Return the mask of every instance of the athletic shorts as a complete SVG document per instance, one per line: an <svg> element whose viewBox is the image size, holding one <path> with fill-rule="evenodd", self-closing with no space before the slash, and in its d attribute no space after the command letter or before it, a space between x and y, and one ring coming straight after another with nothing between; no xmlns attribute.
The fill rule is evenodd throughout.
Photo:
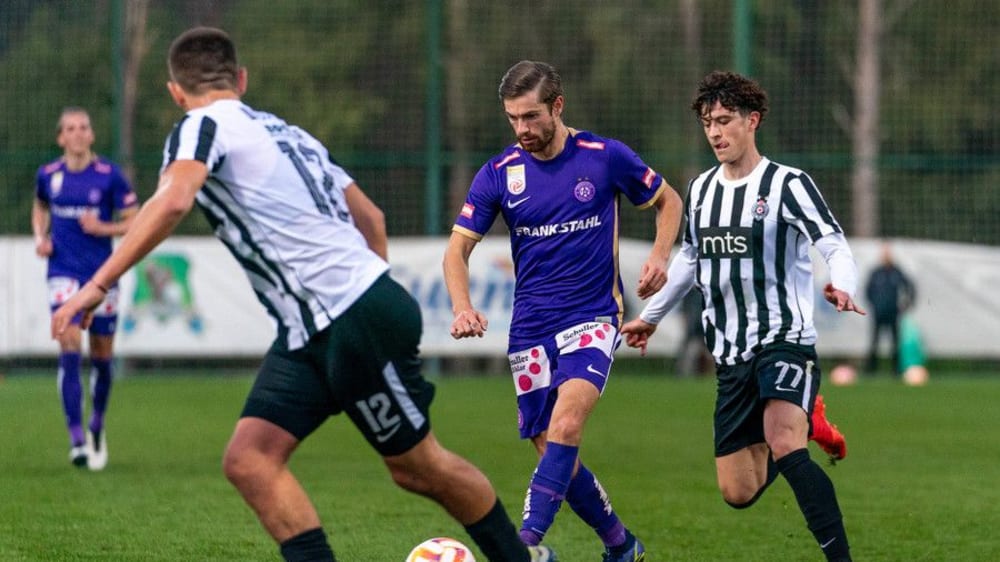
<svg viewBox="0 0 1000 562"><path fill-rule="evenodd" d="M93 335L110 336L115 333L118 313L119 287L116 285L111 287L100 305L95 309L93 319L89 331ZM87 280L63 276L55 276L47 279L47 283L49 298L50 311L53 312L74 295ZM72 324L79 325L82 319L82 311L71 320Z"/></svg>
<svg viewBox="0 0 1000 562"><path fill-rule="evenodd" d="M429 410L435 388L422 377L418 348L422 331L422 321L418 304L404 289L386 274L379 278L365 294L328 327L312 337L304 348L287 350L279 337L268 351L247 399L241 417L263 418L283 428L301 441L315 430L330 416L345 412L371 445L384 457L402 454L418 444L430 431Z"/></svg>
<svg viewBox="0 0 1000 562"><path fill-rule="evenodd" d="M715 442L715 456L720 457L737 451L751 445L764 442L763 411L768 400L775 399L787 401L798 405L806 412L811 424L811 414L820 383L820 372L814 347L787 343L777 343L769 346L748 362L731 366L717 365L717 397L714 420Z"/></svg>
<svg viewBox="0 0 1000 562"><path fill-rule="evenodd" d="M577 325L562 331L531 346L512 348L507 351L517 396L518 408L518 424L521 437L526 439L536 436L547 429L560 385L570 379L583 379L590 382L603 394L613 359L613 353L620 343L619 333L611 323L591 322Z"/></svg>

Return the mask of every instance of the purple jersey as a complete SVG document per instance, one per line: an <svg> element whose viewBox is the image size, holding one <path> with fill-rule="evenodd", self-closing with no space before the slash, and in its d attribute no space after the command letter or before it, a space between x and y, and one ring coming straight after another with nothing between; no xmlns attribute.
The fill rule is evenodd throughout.
<svg viewBox="0 0 1000 562"><path fill-rule="evenodd" d="M62 159L50 163L39 168L36 181L36 198L48 206L51 218L51 238L54 250L48 261L48 277L65 276L87 281L112 252L112 238L87 234L82 229L79 223L80 216L89 212L97 213L101 221L112 222L115 211L137 206L137 196L116 165L97 157L82 171L69 171Z"/></svg>
<svg viewBox="0 0 1000 562"><path fill-rule="evenodd" d="M650 207L666 184L663 179L623 143L578 130L568 137L563 151L551 160L541 162L515 144L489 161L477 173L453 230L478 240L489 230L499 213L509 227L516 284L510 332L511 350L535 342L567 327L597 320L620 326L623 310L622 287L618 265L619 194L624 194L636 207Z"/></svg>

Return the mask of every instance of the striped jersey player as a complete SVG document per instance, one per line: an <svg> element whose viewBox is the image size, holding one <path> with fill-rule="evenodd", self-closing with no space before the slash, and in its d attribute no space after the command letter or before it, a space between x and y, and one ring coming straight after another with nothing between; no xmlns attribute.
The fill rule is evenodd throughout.
<svg viewBox="0 0 1000 562"><path fill-rule="evenodd" d="M392 478L403 489L431 498L461 524L488 559L522 562L547 562L555 558L547 547L525 547L488 479L470 462L444 448L431 431L429 412L435 387L422 376L419 349L422 326L419 304L388 273L385 216L313 136L269 113L254 109L240 101L249 80L246 69L238 66L234 41L221 29L198 27L187 30L172 42L168 56L170 97L186 114L167 139L158 190L137 215L131 231L80 292L53 314L52 333L62 334L71 315L92 310L105 288L165 238L196 203L203 209L216 234L242 266L257 296L277 326L277 337L266 353L223 458L224 473L257 515L286 560L336 560L315 507L287 465L300 443L332 416L344 413L379 455Z"/></svg>
<svg viewBox="0 0 1000 562"><path fill-rule="evenodd" d="M719 165L701 174L690 183L685 209L686 220L681 251L671 266L667 288L650 301L640 317L650 323L657 323L666 311L674 308L693 285L701 291L705 308L703 315L706 344L718 363L729 365L749 361L768 345L781 342L814 345L817 335L813 323L813 279L809 248L814 243L829 264L833 285L853 291L857 284L853 258L838 224L809 175L800 170L762 158L749 176L734 180L726 179Z"/></svg>
<svg viewBox="0 0 1000 562"><path fill-rule="evenodd" d="M678 228L681 206L679 198L667 182L622 142L566 127L561 118L564 102L559 76L549 64L524 60L508 70L500 85L500 99L518 142L488 161L476 174L454 226L444 262L445 276L455 315L450 333L456 338L482 336L489 321L470 301L468 257L499 216L508 227L516 280L507 352L517 397L520 437L531 439L541 457L527 493L521 537L528 545L540 544L564 498L595 531L606 547L605 560L638 560L645 547L620 522L599 483L583 464L575 470L584 423L605 387L618 343L623 311L622 285L618 261L619 210L623 200L642 209L657 209L657 237L639 280L638 295L644 299L666 283L666 260Z"/></svg>
<svg viewBox="0 0 1000 562"><path fill-rule="evenodd" d="M226 100L190 111L174 128L165 144L163 169L179 159L203 162L212 172L196 196L196 203L207 218L216 236L224 243L243 268L257 297L277 327L279 337L289 349L301 348L314 335L323 330L388 270L388 264L369 247L348 211L344 191L355 182L340 166L333 162L326 148L306 131L266 112L253 109L239 100ZM274 189L276 185L302 186L297 189Z"/></svg>
<svg viewBox="0 0 1000 562"><path fill-rule="evenodd" d="M644 350L659 321L695 286L702 294L705 341L716 361L717 393L714 421L715 457L718 483L724 500L734 508L747 508L756 502L780 473L792 488L808 527L828 560L847 561L852 557L832 480L809 455L808 440L814 440L836 461L846 456L845 438L825 417L825 406L819 394L820 374L815 346L817 336L813 323L813 281L809 247L815 246L829 267L831 280L824 289L824 298L841 311L865 312L852 301L857 285L856 266L843 232L810 176L799 169L773 162L759 153L755 136L768 110L767 95L754 80L734 73L715 71L701 80L692 108L719 163L690 182L685 208L687 222L682 248L670 265L668 285L652 298L638 318L622 327L627 344Z"/></svg>

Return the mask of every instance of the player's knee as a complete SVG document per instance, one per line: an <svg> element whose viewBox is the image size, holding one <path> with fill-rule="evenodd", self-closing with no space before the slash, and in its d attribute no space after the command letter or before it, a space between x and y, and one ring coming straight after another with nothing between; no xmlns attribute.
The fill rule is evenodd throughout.
<svg viewBox="0 0 1000 562"><path fill-rule="evenodd" d="M758 489L741 483L731 483L729 484L724 484L720 486L720 491L725 502L732 507L738 509L744 509L756 502Z"/></svg>
<svg viewBox="0 0 1000 562"><path fill-rule="evenodd" d="M752 506L757 501L758 497L756 495L745 501L739 502L732 501L724 497L724 501L731 507L739 510L748 508Z"/></svg>
<svg viewBox="0 0 1000 562"><path fill-rule="evenodd" d="M222 467L223 472L228 481L238 488L250 482L259 481L263 474L267 472L267 462L263 455L254 455L249 449L229 447L223 455Z"/></svg>
<svg viewBox="0 0 1000 562"><path fill-rule="evenodd" d="M386 462L391 478L396 485L405 490L414 493L427 496L433 494L436 479L425 471L411 464L399 463L392 463Z"/></svg>
<svg viewBox="0 0 1000 562"><path fill-rule="evenodd" d="M582 436L584 420L571 416L564 416L557 419L553 418L550 422L547 431L547 440L570 445L579 444L582 440Z"/></svg>

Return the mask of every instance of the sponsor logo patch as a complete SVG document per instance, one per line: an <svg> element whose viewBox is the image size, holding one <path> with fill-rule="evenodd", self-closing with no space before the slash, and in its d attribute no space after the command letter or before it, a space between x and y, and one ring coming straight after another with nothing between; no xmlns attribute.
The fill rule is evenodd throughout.
<svg viewBox="0 0 1000 562"><path fill-rule="evenodd" d="M517 395L519 396L538 389L549 387L551 383L551 371L548 357L543 346L539 345L522 351L511 353L508 357Z"/></svg>

